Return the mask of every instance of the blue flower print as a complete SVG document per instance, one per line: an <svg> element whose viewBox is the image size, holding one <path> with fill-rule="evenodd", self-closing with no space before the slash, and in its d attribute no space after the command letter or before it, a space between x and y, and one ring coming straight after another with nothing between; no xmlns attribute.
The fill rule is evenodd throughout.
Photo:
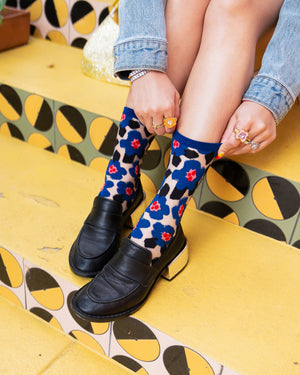
<svg viewBox="0 0 300 375"><path fill-rule="evenodd" d="M178 181L177 185L176 186L178 190L183 190L187 188L190 191L194 190L200 178L204 173L205 172L205 168L201 168L201 164L197 161L193 160L189 160L184 163L184 164L183 168L179 170L175 170L172 175L173 179Z"/></svg>
<svg viewBox="0 0 300 375"><path fill-rule="evenodd" d="M135 192L134 188L134 184L131 182L126 183L122 181L119 181L117 184L117 192L121 195L124 200L129 201L134 199Z"/></svg>
<svg viewBox="0 0 300 375"><path fill-rule="evenodd" d="M100 192L99 196L100 195L102 197L108 197L110 196L110 192L106 189L113 187L114 185L115 184L111 181L105 181L105 184Z"/></svg>
<svg viewBox="0 0 300 375"><path fill-rule="evenodd" d="M138 131L131 131L128 133L128 137L125 141L123 138L120 142L120 146L125 149L125 153L130 156L132 155L136 155L140 156L144 151L148 143L148 139L143 139L141 135Z"/></svg>
<svg viewBox="0 0 300 375"><path fill-rule="evenodd" d="M172 208L172 213L173 217L176 221L176 226L178 226L181 220L183 212L184 212L186 205L187 200L188 198L186 197L179 200L178 205Z"/></svg>
<svg viewBox="0 0 300 375"><path fill-rule="evenodd" d="M170 213L170 209L168 205L166 203L166 197L164 196L155 196L155 197L147 209L147 211L152 219L159 220L161 220L162 219L164 215L168 215Z"/></svg>
<svg viewBox="0 0 300 375"><path fill-rule="evenodd" d="M133 162L132 166L133 167L129 168L129 171L130 175L136 179L139 175L140 170L139 165L139 160L138 160L134 162Z"/></svg>
<svg viewBox="0 0 300 375"><path fill-rule="evenodd" d="M120 123L119 125L120 127L124 127L128 124L128 120L126 114L124 113L123 112L120 119Z"/></svg>
<svg viewBox="0 0 300 375"><path fill-rule="evenodd" d="M107 171L111 179L118 180L122 179L122 176L126 175L127 172L126 169L121 167L119 161L115 161L111 160L107 168Z"/></svg>
<svg viewBox="0 0 300 375"><path fill-rule="evenodd" d="M177 139L173 139L172 142L172 146L171 155L172 153L176 155L176 156L180 156L185 154L185 151L187 147L184 143L180 143Z"/></svg>
<svg viewBox="0 0 300 375"><path fill-rule="evenodd" d="M153 225L153 229L151 233L153 237L157 239L156 242L157 245L163 248L163 247L168 245L172 239L174 235L175 231L173 227L169 225L164 225L158 222Z"/></svg>
<svg viewBox="0 0 300 375"><path fill-rule="evenodd" d="M130 235L130 237L132 236L134 238L139 238L139 239L143 237L142 228L146 228L150 227L150 222L148 220L141 218L134 229L132 231Z"/></svg>

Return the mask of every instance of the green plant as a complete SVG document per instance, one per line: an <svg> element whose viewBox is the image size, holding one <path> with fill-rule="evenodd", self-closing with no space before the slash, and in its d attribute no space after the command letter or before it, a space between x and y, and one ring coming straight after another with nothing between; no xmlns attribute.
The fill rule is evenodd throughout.
<svg viewBox="0 0 300 375"><path fill-rule="evenodd" d="M7 0L0 0L0 10L1 12L4 8L6 1ZM0 26L2 22L2 18L3 18L1 14L0 17Z"/></svg>

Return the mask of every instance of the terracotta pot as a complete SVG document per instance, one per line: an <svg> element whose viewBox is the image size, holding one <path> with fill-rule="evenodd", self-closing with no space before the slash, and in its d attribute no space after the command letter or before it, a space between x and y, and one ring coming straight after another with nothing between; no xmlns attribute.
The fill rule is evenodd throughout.
<svg viewBox="0 0 300 375"><path fill-rule="evenodd" d="M0 13L4 17L0 26L0 51L25 44L28 42L30 33L30 13L27 11L14 8L10 7L6 7Z"/></svg>

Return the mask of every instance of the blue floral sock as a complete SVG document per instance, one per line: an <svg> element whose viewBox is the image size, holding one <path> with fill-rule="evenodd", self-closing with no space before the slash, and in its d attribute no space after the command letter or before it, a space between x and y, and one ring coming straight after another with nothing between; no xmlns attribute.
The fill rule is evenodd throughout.
<svg viewBox="0 0 300 375"><path fill-rule="evenodd" d="M148 132L145 126L139 122L134 112L131 108L125 107L122 115L113 155L108 165L106 172L104 185L99 194L102 197L112 199L121 203L122 204L123 212L130 207L136 196L137 186L137 182L140 176L140 166L142 159L154 136Z"/></svg>
<svg viewBox="0 0 300 375"><path fill-rule="evenodd" d="M148 207L131 233L130 238L136 243L148 249L152 252L153 259L161 256L176 233L176 229L180 222L184 211L193 193L200 181L206 170L217 154L221 143L206 143L192 140L182 135L177 130L173 135L171 152L168 166L161 186L156 195Z"/></svg>

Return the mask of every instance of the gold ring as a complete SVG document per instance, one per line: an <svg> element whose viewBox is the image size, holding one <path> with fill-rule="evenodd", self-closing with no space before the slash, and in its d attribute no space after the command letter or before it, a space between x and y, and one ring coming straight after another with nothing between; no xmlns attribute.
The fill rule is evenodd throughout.
<svg viewBox="0 0 300 375"><path fill-rule="evenodd" d="M165 126L164 125L163 123L159 124L152 123L152 125L155 130L160 128Z"/></svg>
<svg viewBox="0 0 300 375"><path fill-rule="evenodd" d="M235 137L235 138L241 141L242 143L247 144L251 143L252 142L248 137L248 132L244 130L236 128L234 129Z"/></svg>
<svg viewBox="0 0 300 375"><path fill-rule="evenodd" d="M177 122L177 118L173 117L164 117L163 122L164 126L166 126L166 127L171 129L172 128L175 126L176 126Z"/></svg>

